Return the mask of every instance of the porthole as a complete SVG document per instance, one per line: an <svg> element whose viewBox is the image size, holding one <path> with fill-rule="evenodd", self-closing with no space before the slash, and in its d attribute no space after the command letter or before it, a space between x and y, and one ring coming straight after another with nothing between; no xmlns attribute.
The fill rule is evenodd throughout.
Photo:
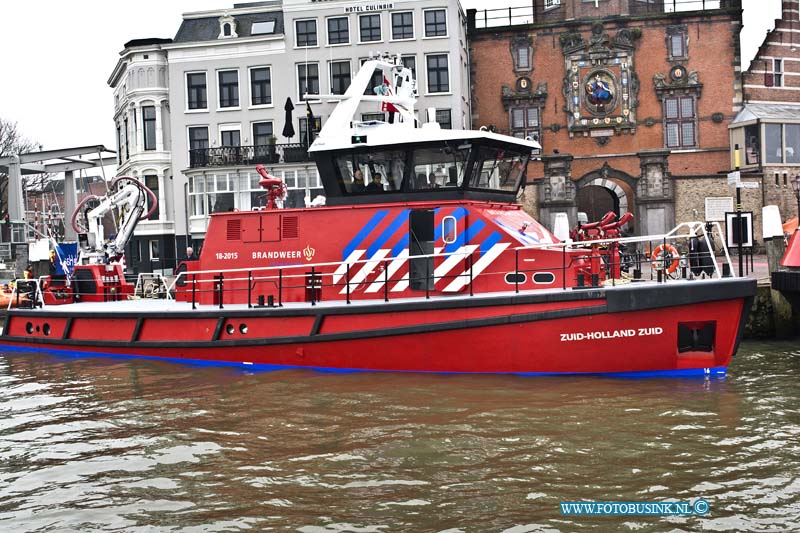
<svg viewBox="0 0 800 533"><path fill-rule="evenodd" d="M239 332L244 335L245 334L247 333L248 329L247 325L243 323L242 322L239 326Z"/></svg>
<svg viewBox="0 0 800 533"><path fill-rule="evenodd" d="M226 333L229 335L233 335L235 331L233 324L227 324L226 329Z"/></svg>
<svg viewBox="0 0 800 533"><path fill-rule="evenodd" d="M552 284L555 280L555 274L548 272L538 272L533 275L532 279L535 284Z"/></svg>
<svg viewBox="0 0 800 533"><path fill-rule="evenodd" d="M51 332L51 328L49 324L50 323L45 323L42 329L45 336L49 336Z"/></svg>
<svg viewBox="0 0 800 533"><path fill-rule="evenodd" d="M525 283L527 277L525 273L515 272L510 272L505 275L505 279L506 283L512 285Z"/></svg>
<svg viewBox="0 0 800 533"><path fill-rule="evenodd" d="M28 334L32 334L34 330L34 327L32 323L31 322L27 322L25 328L25 329Z"/></svg>

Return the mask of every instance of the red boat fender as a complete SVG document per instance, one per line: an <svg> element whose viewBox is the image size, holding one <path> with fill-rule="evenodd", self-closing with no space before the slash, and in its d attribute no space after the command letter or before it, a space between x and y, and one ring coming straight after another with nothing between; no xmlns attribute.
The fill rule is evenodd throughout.
<svg viewBox="0 0 800 533"><path fill-rule="evenodd" d="M664 254L666 253L670 254L673 259L667 268L667 272L672 273L679 267L679 254L677 249L671 244L667 243L666 245L660 245L656 247L651 256L652 264L654 269L660 270L664 268Z"/></svg>

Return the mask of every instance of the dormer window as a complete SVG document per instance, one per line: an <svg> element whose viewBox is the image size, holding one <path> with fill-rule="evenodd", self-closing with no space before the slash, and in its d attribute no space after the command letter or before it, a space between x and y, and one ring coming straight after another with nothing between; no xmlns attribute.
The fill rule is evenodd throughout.
<svg viewBox="0 0 800 533"><path fill-rule="evenodd" d="M258 21L253 23L251 29L251 35L274 34L276 22L273 20L269 21Z"/></svg>
<svg viewBox="0 0 800 533"><path fill-rule="evenodd" d="M219 38L221 39L234 38L238 37L236 30L236 21L231 15L226 14L219 18L220 28Z"/></svg>

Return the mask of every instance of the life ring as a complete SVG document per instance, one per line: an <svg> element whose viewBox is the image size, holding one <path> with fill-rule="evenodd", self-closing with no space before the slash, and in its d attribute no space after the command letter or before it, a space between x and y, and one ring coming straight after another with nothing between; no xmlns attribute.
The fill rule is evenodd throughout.
<svg viewBox="0 0 800 533"><path fill-rule="evenodd" d="M679 252L673 245L668 243L667 245L662 244L656 247L653 251L651 257L653 269L660 270L664 269L665 264L665 260L669 260L669 256L673 259L666 269L668 273L672 273L676 271L679 265ZM666 254L670 254L667 258Z"/></svg>

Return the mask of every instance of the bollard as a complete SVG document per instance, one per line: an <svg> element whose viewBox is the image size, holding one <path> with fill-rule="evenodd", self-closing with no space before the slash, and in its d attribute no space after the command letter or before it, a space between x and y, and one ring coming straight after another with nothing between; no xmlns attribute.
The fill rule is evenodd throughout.
<svg viewBox="0 0 800 533"><path fill-rule="evenodd" d="M273 307L275 306L274 297L273 295L268 295L267 300L267 304L269 307ZM262 305L263 303L263 295L262 297Z"/></svg>

